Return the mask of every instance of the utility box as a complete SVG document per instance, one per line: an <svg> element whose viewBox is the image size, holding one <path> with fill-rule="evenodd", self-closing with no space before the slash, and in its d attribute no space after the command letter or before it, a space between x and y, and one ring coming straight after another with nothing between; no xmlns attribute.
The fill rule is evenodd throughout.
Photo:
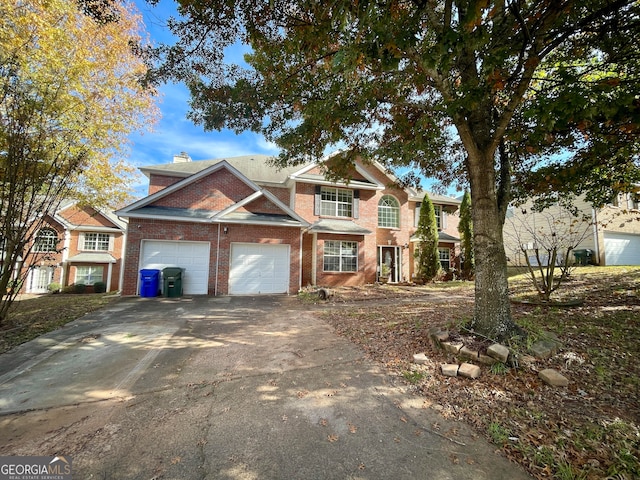
<svg viewBox="0 0 640 480"><path fill-rule="evenodd" d="M164 296L169 297L178 297L182 296L182 285L183 269L176 267L167 267L162 270L163 278L163 292Z"/></svg>
<svg viewBox="0 0 640 480"><path fill-rule="evenodd" d="M592 251L589 249L581 249L579 250L574 250L573 252L575 259L576 265L589 265L591 262Z"/></svg>
<svg viewBox="0 0 640 480"><path fill-rule="evenodd" d="M154 269L141 269L140 272L140 297L157 297L160 289L160 270Z"/></svg>

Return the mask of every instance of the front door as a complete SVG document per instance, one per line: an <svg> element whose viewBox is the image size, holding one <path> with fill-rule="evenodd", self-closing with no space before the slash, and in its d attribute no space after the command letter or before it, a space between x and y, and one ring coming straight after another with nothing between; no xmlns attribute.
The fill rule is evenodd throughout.
<svg viewBox="0 0 640 480"><path fill-rule="evenodd" d="M54 268L49 266L42 266L40 267L33 267L30 274L27 291L29 293L47 293L48 291L47 287L52 281Z"/></svg>
<svg viewBox="0 0 640 480"><path fill-rule="evenodd" d="M379 280L394 283L399 282L402 278L402 274L401 247L397 246L378 246L378 270Z"/></svg>

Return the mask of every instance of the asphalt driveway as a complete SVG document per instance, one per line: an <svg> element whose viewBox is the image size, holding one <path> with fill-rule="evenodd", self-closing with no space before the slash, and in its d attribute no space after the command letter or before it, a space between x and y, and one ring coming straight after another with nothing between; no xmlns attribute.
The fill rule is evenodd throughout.
<svg viewBox="0 0 640 480"><path fill-rule="evenodd" d="M424 405L424 398L410 394L400 379L388 375L348 341L335 335L329 326L293 297L260 297L126 298L0 356L0 455L67 455L72 457L74 478L152 479L513 479L528 478L521 468L497 454L494 447L471 433L464 424L447 421Z"/></svg>

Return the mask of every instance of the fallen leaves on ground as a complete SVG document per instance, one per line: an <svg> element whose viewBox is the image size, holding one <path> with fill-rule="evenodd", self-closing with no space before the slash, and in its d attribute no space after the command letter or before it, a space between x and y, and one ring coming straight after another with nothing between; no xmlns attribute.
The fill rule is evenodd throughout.
<svg viewBox="0 0 640 480"><path fill-rule="evenodd" d="M561 308L531 303L513 303L514 319L529 332L531 342L544 331L554 332L564 344L558 353L545 361L527 356L526 345L519 345L519 368L496 369L482 365L482 375L478 380L444 377L440 372L440 364L460 363L460 359L446 352L429 339L429 331L436 327L456 332L473 317L473 284L458 284L444 288L373 286L337 289L331 300L334 308L323 314L336 331L361 347L371 357L405 380L413 391L424 396L428 403L444 416L464 421L501 448L508 457L520 463L536 478L576 478L597 479L617 476L621 479L640 478L640 363L639 359L640 331L640 267L608 268L582 267L572 274L565 287L565 294L585 300L580 306ZM538 370L555 368L571 380L568 388L549 387L538 378ZM527 280L517 276L510 284L513 298L531 298ZM412 363L414 353L425 353L430 361L423 366Z"/></svg>

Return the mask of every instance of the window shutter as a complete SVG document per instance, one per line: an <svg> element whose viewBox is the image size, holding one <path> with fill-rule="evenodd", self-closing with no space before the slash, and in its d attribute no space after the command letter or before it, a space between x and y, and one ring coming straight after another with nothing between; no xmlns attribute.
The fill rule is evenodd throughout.
<svg viewBox="0 0 640 480"><path fill-rule="evenodd" d="M314 211L314 215L319 216L321 211L321 187L320 185L316 185L315 190Z"/></svg>
<svg viewBox="0 0 640 480"><path fill-rule="evenodd" d="M416 202L414 223L414 227L418 227L419 223L420 213L421 206L421 202Z"/></svg>
<svg viewBox="0 0 640 480"><path fill-rule="evenodd" d="M84 250L85 248L85 235L84 233L80 233L78 237L78 250Z"/></svg>
<svg viewBox="0 0 640 480"><path fill-rule="evenodd" d="M445 230L447 227L447 217L448 217L447 213L443 210L442 211L442 230Z"/></svg>
<svg viewBox="0 0 640 480"><path fill-rule="evenodd" d="M359 218L359 206L360 194L360 190L354 190L353 197L353 218Z"/></svg>
<svg viewBox="0 0 640 480"><path fill-rule="evenodd" d="M109 244L108 251L112 252L113 250L114 252L114 240L115 236L113 234L109 234Z"/></svg>

